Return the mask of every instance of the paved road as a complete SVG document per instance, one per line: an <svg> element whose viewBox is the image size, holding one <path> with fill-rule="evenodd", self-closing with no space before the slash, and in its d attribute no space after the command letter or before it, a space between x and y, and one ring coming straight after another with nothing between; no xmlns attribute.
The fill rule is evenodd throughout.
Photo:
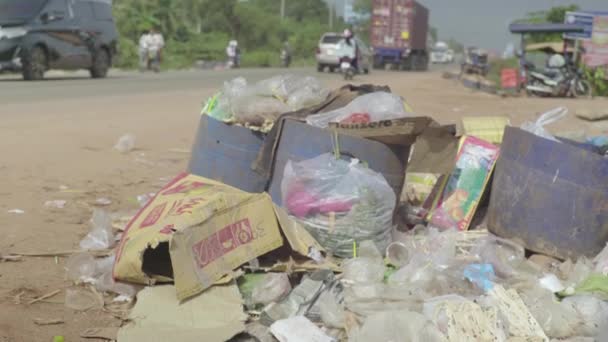
<svg viewBox="0 0 608 342"><path fill-rule="evenodd" d="M94 80L89 78L86 72L65 73L61 72L51 72L45 81L37 82L25 82L17 75L5 76L0 79L0 103L17 103L88 97L153 93L169 91L187 91L210 87L217 88L225 81L242 75L250 81L257 81L284 72L286 69L239 69L241 70L218 71L206 71L200 70L165 72L160 74L113 71L108 79ZM300 75L310 74L319 77L323 80L339 79L339 74L318 74L311 68L292 69L287 72Z"/></svg>
<svg viewBox="0 0 608 342"><path fill-rule="evenodd" d="M286 72L299 75L311 75L319 78L325 83L332 83L339 82L342 77L338 74L318 73L312 68L305 68L277 69L267 68L265 69L245 69L216 71L206 70L174 71L157 74L148 73L142 74L136 72L112 71L107 79L97 80L90 79L87 72L49 72L45 81L37 82L24 82L19 75L6 75L0 76L0 103L28 103L42 101L121 95L129 95L164 92L169 91L188 91L209 88L217 89L225 81L240 76L247 78L251 82L256 81ZM408 73L376 71L371 73L390 74L392 78L407 78ZM370 76L361 75L356 78L354 82L364 82ZM446 70L447 66L431 66L432 70Z"/></svg>

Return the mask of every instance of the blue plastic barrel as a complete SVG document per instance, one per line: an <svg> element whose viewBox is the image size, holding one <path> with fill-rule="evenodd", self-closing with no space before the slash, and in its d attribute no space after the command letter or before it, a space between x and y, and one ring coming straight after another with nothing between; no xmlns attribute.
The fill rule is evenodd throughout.
<svg viewBox="0 0 608 342"><path fill-rule="evenodd" d="M308 125L304 123L292 120L286 120L275 156L269 192L275 204L282 205L281 187L285 166L289 160L300 161L313 158L325 153L330 153L334 152L333 134L330 130L322 129ZM357 158L368 164L371 169L382 174L386 179L388 183L394 190L397 198L400 198L401 191L403 186L406 168L410 150L410 146L399 146L391 147L378 142L353 136L338 134L340 152L346 156Z"/></svg>
<svg viewBox="0 0 608 342"><path fill-rule="evenodd" d="M529 250L565 259L583 256L593 257L602 250L608 239L608 159L596 153L568 143L559 143L539 137L517 128L507 127L501 149L501 154L496 167L492 188L487 228L495 234L521 242Z"/></svg>
<svg viewBox="0 0 608 342"><path fill-rule="evenodd" d="M264 136L243 127L228 125L202 114L189 165L189 172L204 177L222 182L248 192L264 192L268 180L252 170L251 165L256 158L264 140Z"/></svg>

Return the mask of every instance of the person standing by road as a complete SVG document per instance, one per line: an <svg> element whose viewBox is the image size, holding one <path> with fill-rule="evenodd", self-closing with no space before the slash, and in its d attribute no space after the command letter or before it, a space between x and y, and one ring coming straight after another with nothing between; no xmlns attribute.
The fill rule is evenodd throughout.
<svg viewBox="0 0 608 342"><path fill-rule="evenodd" d="M139 50L139 59L140 71L144 71L147 67L148 52L149 46L150 34L149 30L145 30L140 37L138 46Z"/></svg>
<svg viewBox="0 0 608 342"><path fill-rule="evenodd" d="M162 60L162 52L165 45L164 37L163 36L157 29L153 28L150 33L149 40L149 49L154 52L155 52L158 60L160 63Z"/></svg>

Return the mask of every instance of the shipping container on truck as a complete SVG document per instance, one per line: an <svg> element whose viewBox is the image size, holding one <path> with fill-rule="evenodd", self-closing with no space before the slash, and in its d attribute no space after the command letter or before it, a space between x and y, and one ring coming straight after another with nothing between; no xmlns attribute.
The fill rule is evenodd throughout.
<svg viewBox="0 0 608 342"><path fill-rule="evenodd" d="M414 0L372 0L372 11L370 37L371 44L374 50L374 67L381 68L390 65L402 70L428 70L429 56L427 42L429 23L429 10Z"/></svg>

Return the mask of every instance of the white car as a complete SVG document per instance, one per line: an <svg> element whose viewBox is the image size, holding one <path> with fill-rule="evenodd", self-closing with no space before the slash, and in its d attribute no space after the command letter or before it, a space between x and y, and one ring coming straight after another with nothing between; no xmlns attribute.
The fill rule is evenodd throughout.
<svg viewBox="0 0 608 342"><path fill-rule="evenodd" d="M432 64L446 64L453 63L454 59L454 55L453 50L447 49L438 49L436 48L431 51L431 57L430 59Z"/></svg>
<svg viewBox="0 0 608 342"><path fill-rule="evenodd" d="M318 47L316 52L317 68L318 72L323 72L327 67L331 73L332 71L340 69L340 57L338 54L338 46L341 40L343 39L341 34L335 33L324 33L319 41ZM356 37L354 38L359 49L359 71L366 73L368 73L371 67L371 63L373 56L371 49L362 41Z"/></svg>

